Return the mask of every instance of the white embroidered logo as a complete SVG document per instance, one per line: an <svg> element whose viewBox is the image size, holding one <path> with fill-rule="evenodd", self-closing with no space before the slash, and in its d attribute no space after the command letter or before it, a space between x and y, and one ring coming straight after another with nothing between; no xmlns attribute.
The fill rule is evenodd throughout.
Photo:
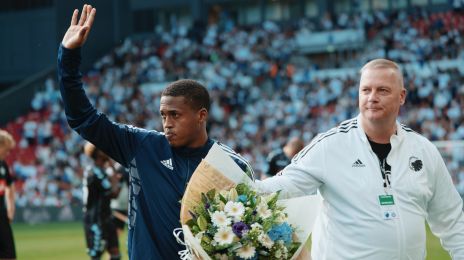
<svg viewBox="0 0 464 260"><path fill-rule="evenodd" d="M166 167L171 170L173 170L172 161L171 157L170 159L164 160L159 161L162 163L160 164L162 164Z"/></svg>

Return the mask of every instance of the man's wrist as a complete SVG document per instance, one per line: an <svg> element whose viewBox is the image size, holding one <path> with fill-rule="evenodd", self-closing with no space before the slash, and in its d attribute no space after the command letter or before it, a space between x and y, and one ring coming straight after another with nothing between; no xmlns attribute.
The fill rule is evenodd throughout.
<svg viewBox="0 0 464 260"><path fill-rule="evenodd" d="M81 48L69 49L65 47L61 42L60 45L58 53L58 61L62 69L68 73L73 74L79 73L79 68L81 61Z"/></svg>
<svg viewBox="0 0 464 260"><path fill-rule="evenodd" d="M60 47L62 50L63 55L66 56L71 55L76 56L74 55L79 55L80 58L81 48L82 47L73 48L69 48L65 47L62 43L60 43Z"/></svg>

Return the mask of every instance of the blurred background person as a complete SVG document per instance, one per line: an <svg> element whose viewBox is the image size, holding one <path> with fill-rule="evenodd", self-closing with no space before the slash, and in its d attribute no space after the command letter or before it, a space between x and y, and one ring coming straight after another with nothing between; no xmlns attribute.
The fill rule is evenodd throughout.
<svg viewBox="0 0 464 260"><path fill-rule="evenodd" d="M99 259L105 250L109 252L111 260L117 260L121 258L116 227L112 219L110 204L110 200L118 195L119 191L119 187L117 178L110 164L110 158L91 143L85 143L84 151L87 156L92 159L93 163L87 167L84 173L84 193L83 197L84 207L84 227L87 246L87 252L92 260Z"/></svg>
<svg viewBox="0 0 464 260"><path fill-rule="evenodd" d="M120 186L120 190L118 196L112 199L110 204L112 212L112 217L118 233L119 238L123 232L128 220L128 200L129 192L128 194L129 184L129 173L126 168L118 164L117 163L115 174L119 176L116 178L120 181L116 184Z"/></svg>
<svg viewBox="0 0 464 260"><path fill-rule="evenodd" d="M16 253L14 240L12 230L10 224L13 221L15 212L15 195L14 182L13 178L10 174L9 167L5 161L6 158L15 145L15 141L9 133L3 130L0 130L0 259L16 259Z"/></svg>
<svg viewBox="0 0 464 260"><path fill-rule="evenodd" d="M269 176L273 176L280 172L283 169L290 163L292 158L296 154L304 147L304 143L302 139L298 137L290 138L283 148L277 149L271 152L267 158L269 169L268 167L267 174Z"/></svg>

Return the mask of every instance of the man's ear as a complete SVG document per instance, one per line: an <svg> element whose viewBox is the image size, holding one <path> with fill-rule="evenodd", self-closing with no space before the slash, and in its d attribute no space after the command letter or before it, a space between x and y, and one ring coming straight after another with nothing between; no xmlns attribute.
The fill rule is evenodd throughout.
<svg viewBox="0 0 464 260"><path fill-rule="evenodd" d="M198 112L198 118L200 123L206 123L208 116L208 112L206 108L201 108Z"/></svg>
<svg viewBox="0 0 464 260"><path fill-rule="evenodd" d="M407 93L406 89L403 88L400 95L400 104L403 105L404 105Z"/></svg>

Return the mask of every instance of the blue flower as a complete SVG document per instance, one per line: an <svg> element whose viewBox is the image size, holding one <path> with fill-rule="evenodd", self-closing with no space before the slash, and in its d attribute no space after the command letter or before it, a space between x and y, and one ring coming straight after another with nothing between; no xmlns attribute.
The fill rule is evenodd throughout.
<svg viewBox="0 0 464 260"><path fill-rule="evenodd" d="M270 238L274 241L281 240L283 240L285 244L291 243L292 241L292 233L293 231L291 227L288 223L283 223L279 225L274 225L267 233Z"/></svg>
<svg viewBox="0 0 464 260"><path fill-rule="evenodd" d="M241 238L244 232L248 231L250 229L245 223L240 221L233 224L232 229L235 234L239 237Z"/></svg>
<svg viewBox="0 0 464 260"><path fill-rule="evenodd" d="M237 201L240 202L244 203L247 202L247 196L245 195L240 195L237 197Z"/></svg>

